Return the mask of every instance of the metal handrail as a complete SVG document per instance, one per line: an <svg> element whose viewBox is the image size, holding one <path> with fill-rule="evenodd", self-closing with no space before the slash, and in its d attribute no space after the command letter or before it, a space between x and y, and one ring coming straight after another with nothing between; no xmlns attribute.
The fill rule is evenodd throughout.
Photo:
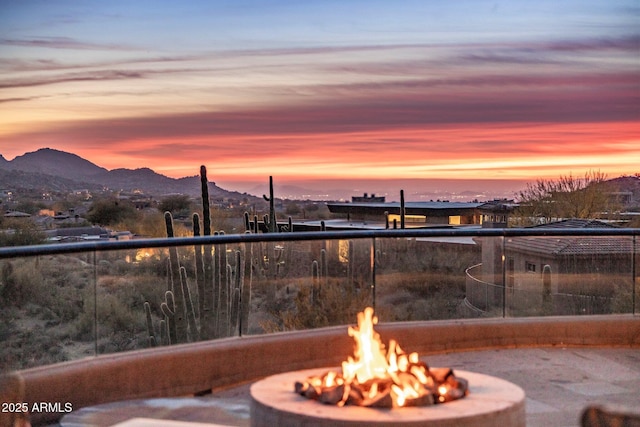
<svg viewBox="0 0 640 427"><path fill-rule="evenodd" d="M640 236L640 228L568 228L548 229L526 228L483 229L455 228L453 229L397 229L297 232L290 232L259 234L222 234L206 236L163 238L147 238L128 240L48 244L7 247L0 247L0 259L20 257L99 251L104 251L166 247L174 247L198 245L233 244L248 242L274 242L328 240L341 239L410 238L437 237L516 237L617 236Z"/></svg>

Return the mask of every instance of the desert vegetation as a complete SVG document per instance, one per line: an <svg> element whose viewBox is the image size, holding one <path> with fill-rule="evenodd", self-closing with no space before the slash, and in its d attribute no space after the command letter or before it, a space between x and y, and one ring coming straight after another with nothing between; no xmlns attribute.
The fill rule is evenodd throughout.
<svg viewBox="0 0 640 427"><path fill-rule="evenodd" d="M8 369L41 365L92 355L242 334L253 334L352 323L356 313L377 300L384 321L449 317L463 297L465 259L451 256L450 250L436 246L418 250L423 244L401 239L382 243L375 249L370 241L267 242L238 245L203 246L36 257L1 261L0 302L5 309L0 322L0 336L5 345L0 350L0 363ZM261 219L244 216L248 232L287 232L291 226L277 224L276 214L271 211ZM202 220L197 213L192 216L193 235L214 234L210 208L203 201ZM168 210L163 217L167 236L175 236L173 216ZM375 277L370 261L373 250L377 260ZM274 198L272 190L267 200ZM444 260L456 260L455 265Z"/></svg>
<svg viewBox="0 0 640 427"><path fill-rule="evenodd" d="M188 246L175 248L128 250L19 258L0 261L0 306L4 307L0 321L0 366L4 369L24 368L100 354L232 336L304 329L352 323L359 311L373 304L381 322L459 318L474 315L465 306L466 268L481 262L479 246L402 238L310 241L283 241ZM206 168L201 170L202 206L195 206L188 198L172 197L162 202L166 213L153 217L152 235L177 236L223 234L231 219L224 216L217 218L217 211L208 204ZM572 290L596 307L597 312L630 312L632 289L626 276L609 286L603 284L611 272L585 277L568 277L562 292L569 295ZM273 185L271 181L269 195L263 196L270 209L260 218L255 211L233 220L234 228L243 223L246 233L286 233L292 230L292 222L275 211ZM521 315L540 315L540 294L509 296ZM102 207L107 219L114 200L104 200ZM118 222L137 218L131 210L131 218L117 217ZM581 301L567 297L566 306ZM502 315L491 311L484 315Z"/></svg>

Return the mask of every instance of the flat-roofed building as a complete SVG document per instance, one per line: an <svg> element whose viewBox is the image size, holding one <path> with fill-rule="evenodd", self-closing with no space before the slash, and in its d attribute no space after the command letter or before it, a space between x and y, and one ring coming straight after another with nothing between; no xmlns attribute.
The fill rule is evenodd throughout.
<svg viewBox="0 0 640 427"><path fill-rule="evenodd" d="M405 225L409 228L450 225L481 225L481 216L480 207L485 203L473 202L428 201L430 202L405 202ZM336 202L327 204L329 211L333 214L346 216L349 220L365 222L377 222L384 221L387 217L391 228L394 221L400 224L400 202L389 202L383 203L366 201L368 202Z"/></svg>

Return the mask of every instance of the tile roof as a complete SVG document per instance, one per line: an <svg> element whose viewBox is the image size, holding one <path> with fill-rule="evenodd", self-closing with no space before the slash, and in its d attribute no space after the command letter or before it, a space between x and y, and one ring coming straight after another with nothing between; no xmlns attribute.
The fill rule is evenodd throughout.
<svg viewBox="0 0 640 427"><path fill-rule="evenodd" d="M577 255L631 254L633 249L633 241L631 237L622 236L618 237L598 236L566 237L551 236L547 237L524 237L508 238L504 249L509 250L555 256ZM616 228L603 222L595 220L571 219L542 225L533 228Z"/></svg>

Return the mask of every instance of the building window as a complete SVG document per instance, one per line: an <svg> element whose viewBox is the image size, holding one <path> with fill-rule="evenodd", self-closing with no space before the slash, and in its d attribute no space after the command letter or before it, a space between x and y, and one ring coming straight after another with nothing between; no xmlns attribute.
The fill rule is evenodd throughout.
<svg viewBox="0 0 640 427"><path fill-rule="evenodd" d="M525 268L526 272L535 273L536 271L536 265L533 263L527 261L525 264Z"/></svg>

